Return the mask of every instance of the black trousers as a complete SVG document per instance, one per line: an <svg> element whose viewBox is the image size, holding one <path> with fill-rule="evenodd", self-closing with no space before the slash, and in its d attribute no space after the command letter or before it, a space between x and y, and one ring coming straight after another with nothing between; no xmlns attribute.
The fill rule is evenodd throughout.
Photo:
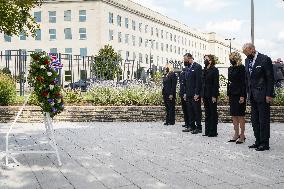
<svg viewBox="0 0 284 189"><path fill-rule="evenodd" d="M202 130L201 119L201 100L195 101L193 97L189 97L186 102L187 112L189 124L188 126L193 129L197 129Z"/></svg>
<svg viewBox="0 0 284 189"><path fill-rule="evenodd" d="M186 126L189 126L189 122L187 108L186 102L183 97L184 96L180 96L181 100L181 104L184 117L184 121Z"/></svg>
<svg viewBox="0 0 284 189"><path fill-rule="evenodd" d="M173 124L175 124L175 98L174 98L171 100L170 101L169 96L163 96L166 112L166 123Z"/></svg>
<svg viewBox="0 0 284 189"><path fill-rule="evenodd" d="M218 116L217 109L217 102L213 103L212 100L211 96L210 98L205 98L203 99L205 111L205 135L210 135L217 136L218 133L217 132Z"/></svg>
<svg viewBox="0 0 284 189"><path fill-rule="evenodd" d="M261 145L269 147L270 129L270 104L263 102L260 103L256 102L252 99L251 102L251 120L255 138L256 140L255 144L257 145Z"/></svg>

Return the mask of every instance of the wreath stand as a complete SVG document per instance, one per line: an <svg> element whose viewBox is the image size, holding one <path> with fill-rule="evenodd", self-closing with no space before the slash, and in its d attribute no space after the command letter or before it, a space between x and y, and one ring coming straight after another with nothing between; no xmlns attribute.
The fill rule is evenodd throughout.
<svg viewBox="0 0 284 189"><path fill-rule="evenodd" d="M48 144L51 146L52 150L42 150L44 151L30 150L25 151L23 150L17 150L19 151L9 149L9 138L13 128L15 124L19 118L27 103L32 92L27 96L26 95L25 101L18 113L16 117L10 126L9 130L6 134L6 149L2 154L2 156L0 153L0 160L4 159L4 162L3 167L7 169L10 169L15 167L20 166L20 164L13 155L14 154L56 154L58 162L59 167L60 166L62 165L57 146L56 140L54 134L54 130L52 120L49 113L45 112L43 113L44 117L44 121L45 129L46 130L45 134L48 140ZM11 159L12 163L8 161Z"/></svg>

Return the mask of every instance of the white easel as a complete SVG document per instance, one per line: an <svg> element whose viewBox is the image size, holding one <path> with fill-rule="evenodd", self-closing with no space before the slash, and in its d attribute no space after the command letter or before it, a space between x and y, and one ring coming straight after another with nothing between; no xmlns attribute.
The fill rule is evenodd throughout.
<svg viewBox="0 0 284 189"><path fill-rule="evenodd" d="M20 166L20 164L13 155L14 154L56 154L58 162L59 167L60 166L62 165L57 146L56 140L54 136L54 130L52 120L49 113L48 112L44 112L44 123L46 131L45 133L50 145L53 150L48 150L40 151L32 150L26 151L22 150L18 151L9 149L9 138L13 128L15 124L19 118L27 103L31 94L32 94L32 90L30 90L30 94L29 95L25 97L25 101L18 113L15 119L10 126L9 130L6 134L6 148L5 152L2 153L2 156L0 153L0 160L4 159L5 163L4 161L3 167L9 169L9 168L13 168L17 166ZM8 162L10 158L14 162L12 163ZM26 77L26 81L28 81L27 78L27 74Z"/></svg>

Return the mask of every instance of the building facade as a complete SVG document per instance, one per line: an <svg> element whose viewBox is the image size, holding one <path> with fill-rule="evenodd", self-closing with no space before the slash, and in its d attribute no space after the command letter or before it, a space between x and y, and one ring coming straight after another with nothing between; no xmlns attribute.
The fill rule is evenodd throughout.
<svg viewBox="0 0 284 189"><path fill-rule="evenodd" d="M150 67L150 64L158 66L162 66L170 60L183 60L183 55L187 52L191 53L197 62L203 64L203 56L206 54L213 54L217 56L222 64L220 67L228 68L229 64L228 55L230 51L230 47L229 42L214 33L204 33L189 27L181 23L131 1L127 0L48 0L39 8L35 8L32 13L40 27L36 32L36 37L28 37L23 34L11 37L4 34L0 34L0 51L16 49L21 49L29 51L43 51L55 53L77 54L82 56L91 55L96 55L103 46L109 44L119 53L124 60L134 60L134 62L145 68ZM241 48L233 42L232 49L233 51Z"/></svg>

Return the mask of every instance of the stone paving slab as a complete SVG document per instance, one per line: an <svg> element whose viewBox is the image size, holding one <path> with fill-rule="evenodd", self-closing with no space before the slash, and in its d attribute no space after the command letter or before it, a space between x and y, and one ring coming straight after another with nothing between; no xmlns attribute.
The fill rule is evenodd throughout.
<svg viewBox="0 0 284 189"><path fill-rule="evenodd" d="M233 129L230 123L218 124L218 138L210 138L200 135L193 135L189 133L182 133L181 123L171 126L163 126L162 122L146 123L121 123L117 122L107 123L96 122L90 123L79 123L57 122L55 126L55 135L63 165L59 168L55 154L35 154L15 155L22 165L11 170L0 169L0 189L140 189L173 189L197 189L201 188L220 189L233 189L244 188L249 189L284 188L284 125L275 123L271 124L271 151L257 152L246 147L254 142L253 132L250 124L247 124L246 133L246 143L239 145L227 142L231 137ZM44 126L39 123L30 123L26 124L17 124L11 137L11 149L32 149L37 150L50 149L44 136ZM10 125L0 123L0 152L5 149L5 133Z"/></svg>

